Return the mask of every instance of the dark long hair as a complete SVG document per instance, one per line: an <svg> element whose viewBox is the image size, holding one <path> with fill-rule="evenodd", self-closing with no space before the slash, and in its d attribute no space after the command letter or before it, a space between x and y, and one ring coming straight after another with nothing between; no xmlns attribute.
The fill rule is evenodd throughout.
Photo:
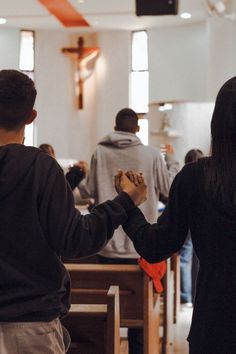
<svg viewBox="0 0 236 354"><path fill-rule="evenodd" d="M216 101L211 123L212 144L211 148L212 152L212 157L209 161L206 172L206 185L207 193L213 197L213 199L231 207L236 207L236 77L233 77L224 84L217 95Z"/></svg>

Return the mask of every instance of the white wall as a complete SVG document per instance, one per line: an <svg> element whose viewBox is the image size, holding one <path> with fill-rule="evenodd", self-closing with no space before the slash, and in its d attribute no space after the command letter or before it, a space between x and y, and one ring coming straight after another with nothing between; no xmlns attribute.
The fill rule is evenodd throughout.
<svg viewBox="0 0 236 354"><path fill-rule="evenodd" d="M130 48L131 33L127 31L105 31L99 33L98 38L99 47L101 48L101 54L97 66L96 74L97 76L97 88L96 86L97 94L97 137L98 139L112 130L115 124L115 115L119 110L128 106L129 104L129 78L130 58L131 46Z"/></svg>
<svg viewBox="0 0 236 354"><path fill-rule="evenodd" d="M41 30L36 32L36 48L35 53L36 57L35 66L36 70L35 75L36 85L38 90L37 107L39 116L37 120L37 145L46 142L50 143L54 146L57 157L61 158L90 159L91 151L91 143L94 139L95 134L93 128L93 123L96 118L95 113L96 109L95 100L95 78L93 74L84 84L84 110L78 110L75 91L76 87L75 81L76 63L60 51L64 47L76 47L78 35L72 34L62 31L45 31Z"/></svg>
<svg viewBox="0 0 236 354"><path fill-rule="evenodd" d="M187 152L191 149L201 149L205 155L209 155L210 151L211 138L210 129L210 125L214 104L212 103L197 103L182 103L177 104L170 117L171 123L174 129L178 129L181 134L179 138L174 139L173 144L176 156L178 157L178 161L182 164L184 163L184 158Z"/></svg>
<svg viewBox="0 0 236 354"><path fill-rule="evenodd" d="M75 46L79 34L70 34L65 32L51 31L36 31L36 84L38 91L37 106L39 114L37 125L37 144L48 142L54 146L58 157L90 160L91 155L99 139L113 128L115 115L118 110L128 105L129 81L129 47L130 33L121 31L113 32L101 32L98 36L82 34L85 38L85 46L99 45L101 51L94 74L84 83L84 110L77 110L73 83L75 70L75 64L60 51L62 47Z"/></svg>
<svg viewBox="0 0 236 354"><path fill-rule="evenodd" d="M195 101L200 101L205 100L207 91L206 78L207 74L208 52L208 38L206 35L206 26L203 22L199 24L181 26L157 28L148 31L149 41L149 59L150 81L150 102L161 101L174 101L178 100Z"/></svg>
<svg viewBox="0 0 236 354"><path fill-rule="evenodd" d="M19 30L15 29L2 29L1 27L0 34L0 69L19 69Z"/></svg>
<svg viewBox="0 0 236 354"><path fill-rule="evenodd" d="M181 137L172 139L156 134L150 134L150 144L158 146L162 143L170 143L174 146L177 158L182 164L186 152L193 148L201 148L206 155L209 151L210 137L210 121L213 108L213 103L205 104L204 102L214 102L218 91L225 81L236 74L236 22L221 18L209 19L206 24L202 23L192 25L158 28L148 31L149 35L150 100L151 104L149 119L150 130L157 130L160 123L159 117L155 103L169 101L175 101L174 109L172 113L173 127L181 132ZM184 104L186 102L202 102L197 104L192 103Z"/></svg>
<svg viewBox="0 0 236 354"><path fill-rule="evenodd" d="M214 19L208 22L209 49L208 75L209 79L209 93L208 97L215 99L216 94L225 81L234 76L236 76L236 22L229 19Z"/></svg>
<svg viewBox="0 0 236 354"><path fill-rule="evenodd" d="M201 149L205 155L208 155L210 151L210 145L211 141L210 134L210 125L212 114L214 107L214 103L198 102L191 102L187 103L175 103L173 106L173 110L164 112L159 112L157 103L150 106L149 118L150 124L150 144L159 147L163 144L170 144L173 146L176 160L178 160L181 165L183 165L186 153L191 149ZM164 134L160 134L164 114L166 114L170 125L170 133L174 133L176 136L170 137Z"/></svg>

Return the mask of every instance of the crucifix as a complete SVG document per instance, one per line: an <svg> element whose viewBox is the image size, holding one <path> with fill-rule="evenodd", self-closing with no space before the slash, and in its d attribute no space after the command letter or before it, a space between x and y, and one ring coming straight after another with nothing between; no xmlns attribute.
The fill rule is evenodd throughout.
<svg viewBox="0 0 236 354"><path fill-rule="evenodd" d="M72 59L76 61L78 77L77 81L78 89L78 109L83 109L83 88L85 80L86 80L90 77L93 72L96 60L98 56L99 52L99 48L95 47L84 47L84 41L83 37L78 37L77 47L63 48L62 47L62 52L65 54L69 55Z"/></svg>

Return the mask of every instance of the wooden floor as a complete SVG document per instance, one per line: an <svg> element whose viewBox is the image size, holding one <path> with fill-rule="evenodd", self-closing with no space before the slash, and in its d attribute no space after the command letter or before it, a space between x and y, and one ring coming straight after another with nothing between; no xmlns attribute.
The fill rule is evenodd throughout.
<svg viewBox="0 0 236 354"><path fill-rule="evenodd" d="M190 327L192 314L192 309L181 307L179 314L179 319L178 324L175 325L175 329L174 344L173 352L170 354L188 354L188 343L186 339L188 335Z"/></svg>

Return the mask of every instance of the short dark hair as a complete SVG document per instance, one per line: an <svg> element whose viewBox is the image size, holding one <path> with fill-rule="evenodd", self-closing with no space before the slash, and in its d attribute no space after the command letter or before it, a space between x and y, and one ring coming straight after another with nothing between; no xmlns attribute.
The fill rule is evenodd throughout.
<svg viewBox="0 0 236 354"><path fill-rule="evenodd" d="M116 124L116 130L128 132L134 133L138 125L138 117L136 112L131 109L127 108L124 108L117 113L115 122Z"/></svg>
<svg viewBox="0 0 236 354"><path fill-rule="evenodd" d="M193 149L188 151L185 157L185 164L192 163L192 162L196 162L198 159L203 158L204 154L203 153L200 149Z"/></svg>
<svg viewBox="0 0 236 354"><path fill-rule="evenodd" d="M28 76L16 70L0 70L0 128L11 131L14 131L24 126L32 111L34 105L37 92L35 88L34 83Z"/></svg>

